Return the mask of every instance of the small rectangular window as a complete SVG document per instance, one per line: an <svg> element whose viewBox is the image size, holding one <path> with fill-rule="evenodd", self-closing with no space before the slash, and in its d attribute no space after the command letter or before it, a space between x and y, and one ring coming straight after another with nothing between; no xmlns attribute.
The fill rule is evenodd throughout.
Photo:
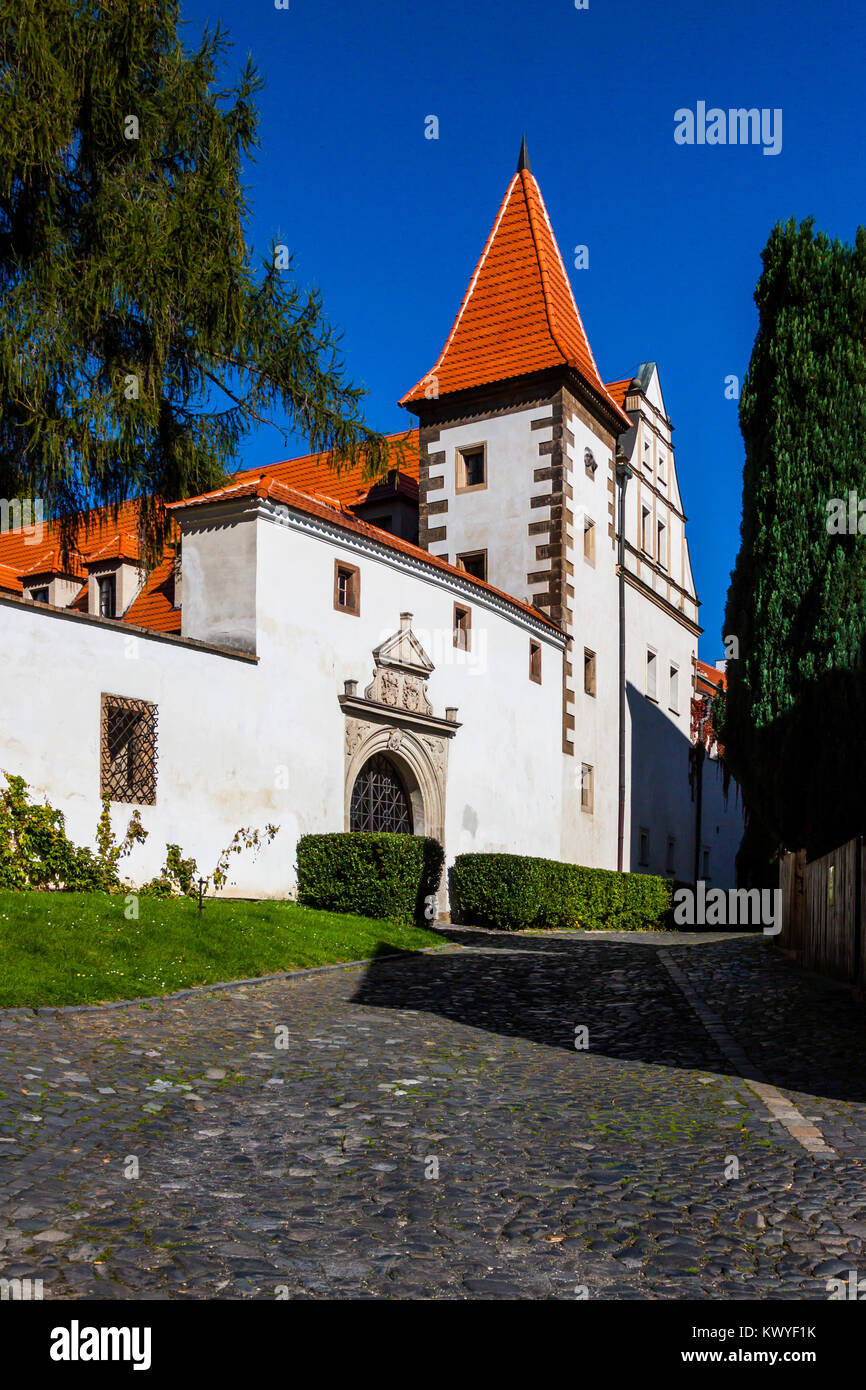
<svg viewBox="0 0 866 1390"><path fill-rule="evenodd" d="M594 781L594 771L591 765L583 763L581 767L581 810L589 814L593 813Z"/></svg>
<svg viewBox="0 0 866 1390"><path fill-rule="evenodd" d="M675 850L676 842L675 837L668 837L667 844L666 869L666 874L673 875L675 872Z"/></svg>
<svg viewBox="0 0 866 1390"><path fill-rule="evenodd" d="M667 568L666 529L665 524L661 521L657 521L657 562L662 568Z"/></svg>
<svg viewBox="0 0 866 1390"><path fill-rule="evenodd" d="M596 653L586 648L584 650L584 687L585 693L592 696L596 696Z"/></svg>
<svg viewBox="0 0 866 1390"><path fill-rule="evenodd" d="M650 526L651 516L650 509L646 507L642 507L641 514L641 546L644 552L650 553L650 536L651 538Z"/></svg>
<svg viewBox="0 0 866 1390"><path fill-rule="evenodd" d="M356 616L360 616L360 573L359 568L337 560L335 564L334 579L334 609Z"/></svg>
<svg viewBox="0 0 866 1390"><path fill-rule="evenodd" d="M595 522L586 516L584 519L584 558L586 562L594 565L595 561Z"/></svg>
<svg viewBox="0 0 866 1390"><path fill-rule="evenodd" d="M541 683L542 677L541 671L542 651L540 643L530 640L529 649L529 676L531 680L537 683Z"/></svg>
<svg viewBox="0 0 866 1390"><path fill-rule="evenodd" d="M466 651L470 651L471 639L471 609L455 604L454 609L453 640L454 647Z"/></svg>
<svg viewBox="0 0 866 1390"><path fill-rule="evenodd" d="M456 492L463 492L481 489L487 487L486 464L486 447L482 445L460 448L456 452Z"/></svg>
<svg viewBox="0 0 866 1390"><path fill-rule="evenodd" d="M657 654L648 647L646 657L646 695L653 700L657 700Z"/></svg>
<svg viewBox="0 0 866 1390"><path fill-rule="evenodd" d="M116 614L116 579L114 575L99 576L97 582L99 606L99 616L106 618L114 618Z"/></svg>
<svg viewBox="0 0 866 1390"><path fill-rule="evenodd" d="M661 485L665 483L665 456L660 453L658 457L657 471L658 481Z"/></svg>
<svg viewBox="0 0 866 1390"><path fill-rule="evenodd" d="M157 706L147 701L103 694L101 706L100 770L101 793L112 801L153 805L156 799L157 739Z"/></svg>
<svg viewBox="0 0 866 1390"><path fill-rule="evenodd" d="M487 551L471 552L457 555L456 560L458 566L474 577L485 581L487 577Z"/></svg>
<svg viewBox="0 0 866 1390"><path fill-rule="evenodd" d="M669 707L675 713L679 711L679 670L676 664L671 663L669 669L669 682L670 686L669 701Z"/></svg>
<svg viewBox="0 0 866 1390"><path fill-rule="evenodd" d="M649 846L650 842L648 829L642 827L639 831L639 864L642 866L648 866L649 862Z"/></svg>

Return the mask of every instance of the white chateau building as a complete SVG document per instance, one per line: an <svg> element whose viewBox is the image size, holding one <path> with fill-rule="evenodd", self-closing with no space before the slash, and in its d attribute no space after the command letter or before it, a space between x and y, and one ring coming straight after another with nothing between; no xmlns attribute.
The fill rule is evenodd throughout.
<svg viewBox="0 0 866 1390"><path fill-rule="evenodd" d="M295 890L295 842L304 833L368 828L400 829L439 837L450 863L462 851L504 851L691 879L698 872L717 886L733 886L740 813L714 796L696 845L696 809L689 783L690 718L700 629L669 420L655 363L606 385L598 371L525 147L440 358L401 401L418 424L394 441L396 468L372 488L356 471L337 475L317 455L238 473L229 487L174 505L178 542L149 576L140 569L134 502L81 528L78 555L63 566L51 526L18 525L13 511L0 538L0 621L4 662L0 694L0 765L64 812L71 837L92 845L102 793L109 793L119 833L137 805L150 838L123 865L133 883L159 872L168 842L177 842L208 873L238 828L279 824L280 832L259 857L232 857L230 893L281 897Z"/></svg>

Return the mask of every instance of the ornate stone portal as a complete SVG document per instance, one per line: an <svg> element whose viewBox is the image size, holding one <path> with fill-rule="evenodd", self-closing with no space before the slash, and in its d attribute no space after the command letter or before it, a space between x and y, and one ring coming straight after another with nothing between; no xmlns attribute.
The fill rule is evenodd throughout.
<svg viewBox="0 0 866 1390"><path fill-rule="evenodd" d="M412 614L402 613L399 630L373 651L374 675L362 698L357 695L358 681L347 680L340 701L345 717L345 829L351 829L350 816L352 792L357 776L369 758L381 752L391 759L404 781L411 804L414 834L433 836L444 845L445 801L449 742L460 726L456 719L456 709L448 708L444 719L436 716L427 695L426 682L434 667L411 627Z"/></svg>

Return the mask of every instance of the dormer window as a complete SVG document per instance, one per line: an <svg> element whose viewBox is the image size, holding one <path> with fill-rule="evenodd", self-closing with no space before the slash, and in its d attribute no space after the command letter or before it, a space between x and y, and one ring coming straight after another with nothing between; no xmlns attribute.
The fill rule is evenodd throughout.
<svg viewBox="0 0 866 1390"><path fill-rule="evenodd" d="M97 577L98 599L98 608L99 616L103 618L116 618L116 579L115 574L101 576Z"/></svg>
<svg viewBox="0 0 866 1390"><path fill-rule="evenodd" d="M30 590L28 596L31 601L38 603L49 604L49 587L42 587Z"/></svg>

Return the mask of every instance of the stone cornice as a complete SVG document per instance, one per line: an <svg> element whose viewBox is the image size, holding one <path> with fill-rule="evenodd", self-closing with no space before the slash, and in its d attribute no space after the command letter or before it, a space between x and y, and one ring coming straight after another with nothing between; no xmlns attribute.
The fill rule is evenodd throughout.
<svg viewBox="0 0 866 1390"><path fill-rule="evenodd" d="M350 696L343 694L338 697L343 713L354 717L445 737L453 738L458 729L462 726L460 722L409 711L391 705L357 696Z"/></svg>

